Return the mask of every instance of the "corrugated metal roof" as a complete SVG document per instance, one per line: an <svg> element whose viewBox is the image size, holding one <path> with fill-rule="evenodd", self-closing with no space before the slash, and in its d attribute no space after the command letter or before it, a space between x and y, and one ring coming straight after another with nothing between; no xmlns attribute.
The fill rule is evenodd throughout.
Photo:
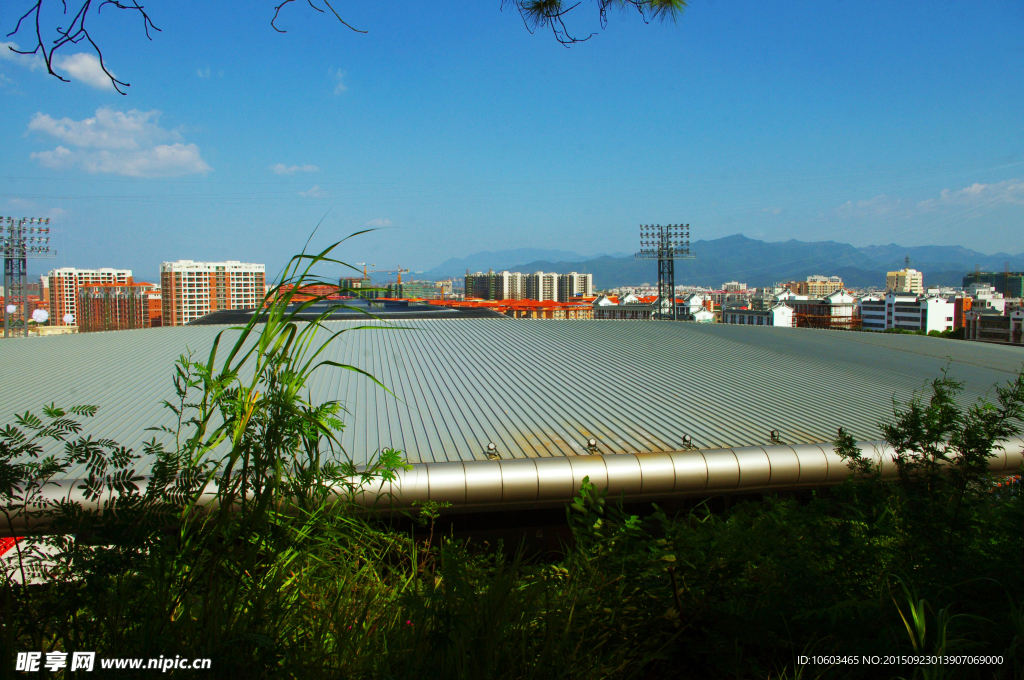
<svg viewBox="0 0 1024 680"><path fill-rule="evenodd" d="M352 371L322 369L309 384L313 402L339 398L350 409L341 441L357 462L384 446L402 449L411 463L484 459L487 442L494 442L503 458L563 456L585 451L587 438L596 437L602 454L678 450L686 433L700 449L768 444L770 429L778 430L784 443L830 442L841 425L861 441L881 438L878 423L892 417L892 398L906 400L949 365L952 377L966 381L965 401L990 392L993 384L1011 379L1021 369L1024 353L1018 348L916 336L669 322L466 319L404 322L345 333L325 352L325 358L354 365L373 374L394 392L394 397ZM215 335L225 327L191 326L75 335L0 342L0 425L13 422L12 415L54 401L59 405L96 404L100 411L85 431L135 448L154 434L144 428L173 422L160 401L173 398L173 361L189 348L205 358ZM357 322L329 322L330 330L356 326Z"/></svg>

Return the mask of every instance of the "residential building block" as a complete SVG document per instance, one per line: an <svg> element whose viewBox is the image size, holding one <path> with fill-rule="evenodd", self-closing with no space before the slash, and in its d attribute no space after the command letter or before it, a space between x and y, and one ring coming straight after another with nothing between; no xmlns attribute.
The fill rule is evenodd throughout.
<svg viewBox="0 0 1024 680"><path fill-rule="evenodd" d="M234 261L212 262L201 262L189 260L161 263L162 326L181 326L212 312L223 309L253 309L263 302L266 289L265 265Z"/></svg>
<svg viewBox="0 0 1024 680"><path fill-rule="evenodd" d="M101 268L97 269L80 269L68 267L51 270L47 276L49 303L49 325L54 326L77 325L77 306L79 290L82 285L93 284L118 285L131 285L133 281L132 270L128 269ZM63 320L66 315L71 315L72 320L69 324Z"/></svg>

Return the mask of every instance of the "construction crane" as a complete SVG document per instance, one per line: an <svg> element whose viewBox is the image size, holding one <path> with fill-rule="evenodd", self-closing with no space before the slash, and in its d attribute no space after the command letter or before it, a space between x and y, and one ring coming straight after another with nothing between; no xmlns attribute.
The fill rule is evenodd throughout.
<svg viewBox="0 0 1024 680"><path fill-rule="evenodd" d="M370 273L397 273L397 282L399 285L402 283L401 276L402 272L407 273L411 270L407 269L403 269L399 267L398 269L388 270L370 270Z"/></svg>
<svg viewBox="0 0 1024 680"><path fill-rule="evenodd" d="M372 266L376 266L375 263L356 262L355 264L363 266L363 280L368 279L367 272L367 265Z"/></svg>

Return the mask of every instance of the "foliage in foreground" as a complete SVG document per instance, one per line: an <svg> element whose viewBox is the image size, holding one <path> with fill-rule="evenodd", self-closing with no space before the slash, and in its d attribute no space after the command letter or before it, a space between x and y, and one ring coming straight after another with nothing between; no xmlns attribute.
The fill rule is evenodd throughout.
<svg viewBox="0 0 1024 680"><path fill-rule="evenodd" d="M20 545L0 598L5 651L95 650L100 657L209 657L216 677L510 678L1024 677L1024 585L1024 509L1019 484L993 480L985 472L996 441L1017 434L1024 401L1024 377L997 391L995 404L957 405L961 385L945 375L932 383L930 394L898 406L883 432L897 451L898 482L882 482L878 468L842 431L835 444L851 466L851 481L825 494L744 502L716 515L703 507L674 516L656 507L636 517L586 482L566 514L574 539L557 558L528 558L520 552L434 534L435 506L423 509L425 539L392 529L384 520L356 511L351 495L365 484L393 474L402 463L396 451L386 451L368 469L356 469L338 449L339 405L310 403L301 396L322 346L312 340L320 324L298 324L286 294L266 311L260 333L250 324L221 362L215 348L204 362L182 357L176 378L178 427L164 429L143 451L156 461L146 483L133 470L139 455L111 441L81 436L81 422L95 414L93 407L45 408L41 418L27 413L0 431L0 494L8 524L27 514L64 532L56 537L31 536ZM1002 656L1002 665L865 666L844 664L798 665L797 657L893 654ZM96 512L46 500L47 481L73 470L84 470L81 493L100 502ZM63 455L42 457L45 440L64 442ZM46 561L33 561L33 553L45 545L57 552Z"/></svg>

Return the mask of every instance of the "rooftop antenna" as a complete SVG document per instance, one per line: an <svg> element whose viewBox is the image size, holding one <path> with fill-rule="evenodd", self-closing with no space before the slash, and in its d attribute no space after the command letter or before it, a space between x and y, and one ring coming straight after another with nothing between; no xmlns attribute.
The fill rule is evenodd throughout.
<svg viewBox="0 0 1024 680"><path fill-rule="evenodd" d="M911 260L909 254L907 254L905 258L905 263L906 269L910 267Z"/></svg>

